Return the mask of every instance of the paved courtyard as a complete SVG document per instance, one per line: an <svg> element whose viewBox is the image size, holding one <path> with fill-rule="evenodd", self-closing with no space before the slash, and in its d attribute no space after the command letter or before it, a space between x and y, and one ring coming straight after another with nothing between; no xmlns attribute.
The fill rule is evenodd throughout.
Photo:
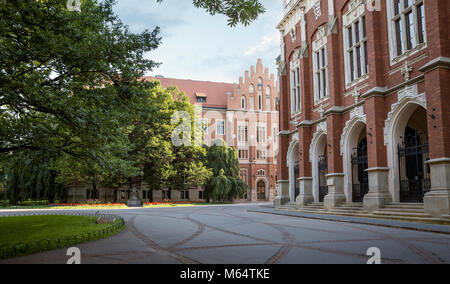
<svg viewBox="0 0 450 284"><path fill-rule="evenodd" d="M369 248L375 247L381 250L381 262L385 264L420 263L431 264L450 263L450 235L423 232L374 226L308 219L248 212L248 210L258 208L254 205L238 205L178 208L114 210L104 211L123 216L127 222L127 229L110 238L79 245L82 255L82 263L107 263L118 264L123 263L144 264L292 264L315 263L349 263L364 264L371 258L366 255ZM24 257L0 261L0 263L65 263L68 259L65 248Z"/></svg>

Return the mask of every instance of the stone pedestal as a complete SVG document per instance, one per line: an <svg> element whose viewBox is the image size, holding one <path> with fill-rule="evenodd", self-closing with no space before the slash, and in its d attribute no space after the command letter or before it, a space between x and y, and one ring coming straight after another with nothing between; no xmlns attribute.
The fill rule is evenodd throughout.
<svg viewBox="0 0 450 284"><path fill-rule="evenodd" d="M296 202L296 207L300 209L313 202L314 202L314 198L312 193L313 185L313 178L311 177L304 177L298 179L300 191L300 195L297 197Z"/></svg>
<svg viewBox="0 0 450 284"><path fill-rule="evenodd" d="M136 187L133 187L131 190L131 197L129 201L128 199L127 206L130 207L140 207L142 206L142 202L139 200L138 195L138 191Z"/></svg>
<svg viewBox="0 0 450 284"><path fill-rule="evenodd" d="M324 207L328 210L335 208L338 205L346 202L346 197L344 193L344 174L342 173L333 173L335 174L330 174L326 175L327 183L329 191L328 195L325 197L324 202Z"/></svg>
<svg viewBox="0 0 450 284"><path fill-rule="evenodd" d="M133 199L128 200L127 205L129 207L140 207L142 206L142 202L138 199L137 198L135 199L131 198Z"/></svg>
<svg viewBox="0 0 450 284"><path fill-rule="evenodd" d="M277 197L276 197L274 202L275 208L288 204L290 202L289 189L289 181L278 181L277 186Z"/></svg>
<svg viewBox="0 0 450 284"><path fill-rule="evenodd" d="M387 204L392 202L392 196L389 192L389 168L373 168L371 169L367 169L369 181L369 192L364 198L363 204L365 210L371 213L377 211L382 208Z"/></svg>
<svg viewBox="0 0 450 284"><path fill-rule="evenodd" d="M450 158L445 158L441 159L432 160L427 162L431 168L431 192L427 193L424 198L424 205L426 213L430 214L434 217L439 218L445 215L450 215Z"/></svg>

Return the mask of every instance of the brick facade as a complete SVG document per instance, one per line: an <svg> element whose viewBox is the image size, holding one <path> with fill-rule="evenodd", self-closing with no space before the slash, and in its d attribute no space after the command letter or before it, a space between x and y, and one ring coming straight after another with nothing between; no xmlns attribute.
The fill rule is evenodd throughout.
<svg viewBox="0 0 450 284"><path fill-rule="evenodd" d="M326 208L331 209L339 203L354 201L356 188L367 183L368 188L361 201L370 212L390 202L404 202L415 186L424 191L425 199L413 202L424 202L428 212L434 216L449 215L450 193L449 151L450 145L450 110L448 106L450 82L449 13L450 5L447 0L418 1L374 0L286 0L283 20L279 25L282 53L278 61L280 89L280 150L278 158L278 170L279 176L277 205L296 201L298 207L304 206L304 200L322 202ZM412 132L420 138L415 140L424 152L421 157L415 156L421 165L411 175L411 155L401 160L401 148ZM296 64L300 65L301 109L298 113L290 111L293 104L292 75ZM325 74L327 96L317 97L317 92L323 87L322 74L316 70L326 64ZM367 152L366 165L361 172L361 166L352 166L352 158L363 157L363 147ZM328 171L323 173L317 168L325 156ZM432 172L445 172L444 177L437 178ZM298 161L299 172L296 176L292 169ZM322 201L319 194L328 187L328 191ZM402 25L401 32L397 30L397 25ZM327 51L321 54L320 47ZM313 183L304 183L311 178Z"/></svg>

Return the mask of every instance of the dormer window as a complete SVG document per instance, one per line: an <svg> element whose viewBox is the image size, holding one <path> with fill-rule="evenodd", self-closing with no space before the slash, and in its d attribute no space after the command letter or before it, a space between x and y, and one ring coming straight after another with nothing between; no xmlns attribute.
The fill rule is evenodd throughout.
<svg viewBox="0 0 450 284"><path fill-rule="evenodd" d="M207 101L207 95L203 93L196 93L197 103L206 103Z"/></svg>

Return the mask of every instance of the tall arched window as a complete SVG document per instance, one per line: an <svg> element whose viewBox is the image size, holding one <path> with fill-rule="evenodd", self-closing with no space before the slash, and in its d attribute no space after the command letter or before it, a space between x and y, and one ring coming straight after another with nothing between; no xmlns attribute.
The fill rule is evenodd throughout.
<svg viewBox="0 0 450 284"><path fill-rule="evenodd" d="M266 111L271 111L271 90L270 86L267 86L266 89Z"/></svg>
<svg viewBox="0 0 450 284"><path fill-rule="evenodd" d="M246 100L245 96L242 96L241 101L241 107L243 110L246 109Z"/></svg>

